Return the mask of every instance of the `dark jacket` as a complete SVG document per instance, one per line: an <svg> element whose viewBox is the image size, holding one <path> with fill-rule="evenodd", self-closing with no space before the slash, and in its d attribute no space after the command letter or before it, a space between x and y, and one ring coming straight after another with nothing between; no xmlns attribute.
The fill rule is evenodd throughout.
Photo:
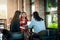
<svg viewBox="0 0 60 40"><path fill-rule="evenodd" d="M12 23L11 21L10 30L12 32L20 32L20 23L19 19L14 20Z"/></svg>

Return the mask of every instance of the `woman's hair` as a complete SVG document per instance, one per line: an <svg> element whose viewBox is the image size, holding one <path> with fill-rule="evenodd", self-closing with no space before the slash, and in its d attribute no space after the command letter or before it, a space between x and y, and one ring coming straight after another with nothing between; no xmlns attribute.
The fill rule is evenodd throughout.
<svg viewBox="0 0 60 40"><path fill-rule="evenodd" d="M15 13L15 14L11 22L13 22L17 19L19 19L19 16L21 12L17 10Z"/></svg>
<svg viewBox="0 0 60 40"><path fill-rule="evenodd" d="M39 16L37 11L36 10L33 14L33 16L35 19L35 20L39 21L44 20L40 17Z"/></svg>
<svg viewBox="0 0 60 40"><path fill-rule="evenodd" d="M20 22L19 17L21 12L17 10L15 13L15 14L11 22L10 27L10 31L13 32L19 32L20 30Z"/></svg>
<svg viewBox="0 0 60 40"><path fill-rule="evenodd" d="M27 15L26 12L21 12L23 13L21 14L25 13L25 15ZM24 18L27 19L27 16ZM22 19L22 14L21 17Z"/></svg>

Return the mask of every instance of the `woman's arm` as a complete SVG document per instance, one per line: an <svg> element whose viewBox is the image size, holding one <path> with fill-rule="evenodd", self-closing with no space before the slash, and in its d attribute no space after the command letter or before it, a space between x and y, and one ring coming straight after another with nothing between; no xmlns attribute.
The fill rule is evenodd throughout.
<svg viewBox="0 0 60 40"><path fill-rule="evenodd" d="M34 20L32 18L30 25L28 25L28 28L32 28L34 23Z"/></svg>

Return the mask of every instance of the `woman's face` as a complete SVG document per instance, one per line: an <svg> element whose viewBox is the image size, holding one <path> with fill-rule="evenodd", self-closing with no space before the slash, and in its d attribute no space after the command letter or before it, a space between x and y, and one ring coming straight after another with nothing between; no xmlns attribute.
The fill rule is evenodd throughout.
<svg viewBox="0 0 60 40"><path fill-rule="evenodd" d="M28 16L24 13L23 12L21 16L23 17L25 17Z"/></svg>

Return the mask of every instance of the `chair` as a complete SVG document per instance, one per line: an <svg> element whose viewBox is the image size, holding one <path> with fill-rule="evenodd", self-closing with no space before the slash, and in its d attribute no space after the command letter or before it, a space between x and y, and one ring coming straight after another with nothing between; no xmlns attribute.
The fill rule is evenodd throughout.
<svg viewBox="0 0 60 40"><path fill-rule="evenodd" d="M23 33L19 33L15 32L17 33L12 33L12 35L10 39L11 40L24 40L24 36Z"/></svg>
<svg viewBox="0 0 60 40"><path fill-rule="evenodd" d="M41 39L44 40L56 40L56 34L57 36L56 32L57 34L56 30L48 30L50 29L46 30L46 32L42 35ZM44 34L45 34L45 35L44 36Z"/></svg>
<svg viewBox="0 0 60 40"><path fill-rule="evenodd" d="M13 32L13 33L5 29L2 30L3 35L3 39L7 38L5 39L8 40L24 40L24 36L23 33L19 32Z"/></svg>

